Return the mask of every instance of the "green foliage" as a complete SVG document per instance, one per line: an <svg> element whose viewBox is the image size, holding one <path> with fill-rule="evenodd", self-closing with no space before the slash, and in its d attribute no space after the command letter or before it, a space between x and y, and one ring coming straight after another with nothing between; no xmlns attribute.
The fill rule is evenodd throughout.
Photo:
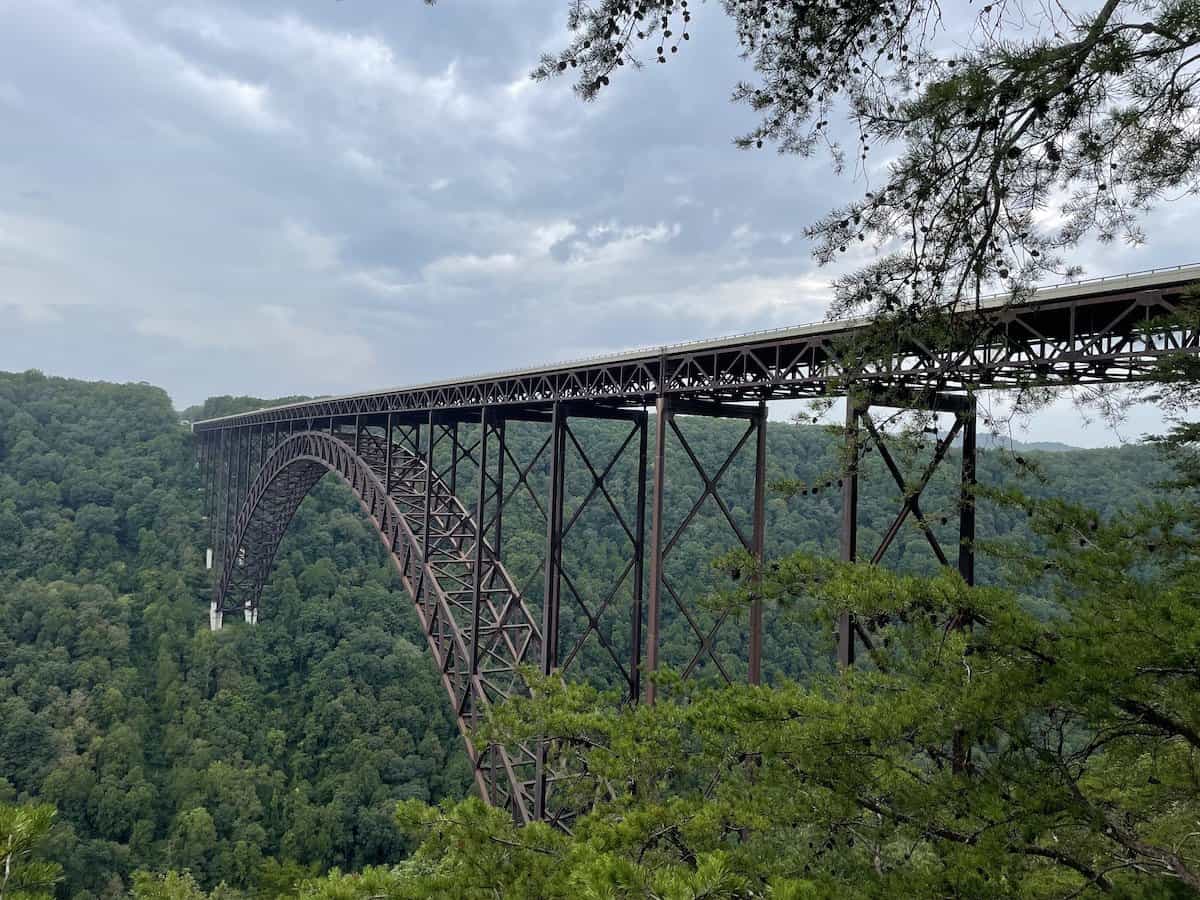
<svg viewBox="0 0 1200 900"><path fill-rule="evenodd" d="M160 876L145 872L136 872L133 877L132 897L136 900L204 900L209 896L202 890L191 874L171 872Z"/></svg>
<svg viewBox="0 0 1200 900"><path fill-rule="evenodd" d="M162 391L146 386L89 384L27 373L0 376L0 747L0 802L42 800L58 807L58 824L46 842L45 855L62 866L61 897L108 897L131 885L133 870L187 869L200 889L265 887L280 896L329 865L357 868L401 856L410 845L391 815L398 799L460 797L469 783L468 766L409 606L355 502L333 484L321 484L301 510L280 552L277 573L267 595L272 611L260 628L208 633L206 611L211 576L203 570L207 531L191 437ZM184 882L172 881L160 889L183 892Z"/></svg>
<svg viewBox="0 0 1200 900"><path fill-rule="evenodd" d="M1143 897L1191 896L1200 891L1200 604L1196 498L1188 493L1099 521L1093 510L1055 500L1020 500L1042 542L1037 552L1011 547L1011 558L1026 565L1014 585L1027 588L1034 572L1056 615L1036 616L1018 591L1001 586L970 589L952 570L923 578L797 552L763 571L763 593L797 624L827 622L841 610L853 611L876 647L865 664L848 672L764 688L688 689L654 708L616 709L587 685L537 682L536 699L511 704L493 719L493 736L509 740L549 735L577 773L568 806L610 795L552 850L563 862L551 878L537 883L542 896L572 896L600 868L616 896L654 896L649 879L698 878L717 853L733 884L722 896L861 896L1058 897L1105 893ZM433 838L450 826L472 830L474 842L512 840L516 832L483 828L455 809L434 820ZM531 859L525 867L540 879L541 864Z"/></svg>
<svg viewBox="0 0 1200 900"><path fill-rule="evenodd" d="M61 868L56 864L38 857L50 832L55 814L52 806L40 804L29 806L0 805L0 900L36 900L50 897L52 888L61 880Z"/></svg>
<svg viewBox="0 0 1200 900"><path fill-rule="evenodd" d="M614 661L593 635L579 649L569 687L545 684L545 702L501 710L495 729L559 735L558 752L575 756L581 735L593 743L579 793L610 798L567 835L539 826L522 830L467 795L470 769L407 599L353 498L330 480L303 503L283 542L258 627L207 631L206 525L190 438L162 392L145 386L90 385L29 374L0 377L0 802L52 802L59 812L41 855L61 867L60 897L541 897L776 897L1067 894L1082 887L1080 871L1025 849L1055 847L1098 872L1116 864L1105 814L1148 848L1192 847L1197 811L1188 740L1163 729L1195 728L1192 508L1176 499L1154 505L1173 468L1149 447L1069 453L982 453L979 480L998 488L979 497L980 579L995 587L972 591L938 570L916 525L902 529L883 569L850 570L821 560L835 552L840 456L823 428L772 424L768 434L771 492L768 509L766 676L776 689L711 689L718 672L703 662L688 683L660 675L662 703L653 709L617 710L608 692L618 684ZM744 677L745 589L753 567L728 555L738 542L711 499L668 559L667 574L703 627L730 612L713 645L735 679ZM628 562L628 541L617 524L587 509L564 547L564 564L583 597L604 597ZM516 500L506 511L504 558L536 607L544 527L531 501ZM842 605L857 609L886 653L848 679L831 677L828 620ZM901 497L875 456L863 469L861 543L871 545L888 527ZM741 436L742 425L679 418L698 460L712 473ZM678 526L703 488L681 446L670 445L666 525ZM922 498L931 526L949 547L958 504L953 457ZM663 659L681 669L697 646L688 621L670 605L663 611ZM745 528L753 473L739 460L721 478L731 517ZM600 620L621 658L627 658L628 579ZM578 423L579 440L603 462L623 438L619 423ZM1143 855L1106 876L1117 890L1147 890L1135 871L1163 866ZM628 460L615 466L609 492L627 516L636 495ZM515 424L508 434L515 457L529 461L545 435ZM593 485L574 455L566 473L569 510ZM978 617L971 632L948 632L927 619L954 610ZM972 780L949 765L958 733L970 735ZM563 607L563 640L583 634L587 616L569 600ZM929 441L914 441L897 456L913 472L928 458ZM1012 815L971 844L938 835L985 824ZM1140 668L1150 656L1183 674L1149 681ZM262 405L251 397L210 402L206 415ZM1073 780L1051 775L1060 738ZM549 476L544 458L528 475L539 492Z"/></svg>

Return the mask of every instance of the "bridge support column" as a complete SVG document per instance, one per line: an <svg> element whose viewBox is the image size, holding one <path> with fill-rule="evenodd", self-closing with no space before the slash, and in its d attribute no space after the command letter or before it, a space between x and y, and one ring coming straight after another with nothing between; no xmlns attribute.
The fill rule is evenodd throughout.
<svg viewBox="0 0 1200 900"><path fill-rule="evenodd" d="M549 496L547 512L547 531L543 601L541 670L543 675L548 675L558 668L558 630L560 614L561 590L562 548L566 437L564 412L561 403L556 402L553 409L551 427Z"/></svg>
<svg viewBox="0 0 1200 900"><path fill-rule="evenodd" d="M503 521L505 494L505 473L506 459L509 455L506 438L506 420L502 417L496 417L490 426L496 447L496 470L494 486L495 502L495 510L489 524L490 540L497 560L502 560L503 548ZM485 427L484 434L486 439L489 430Z"/></svg>
<svg viewBox="0 0 1200 900"><path fill-rule="evenodd" d="M962 432L962 459L960 481L960 501L958 566L959 572L968 585L975 585L976 504L975 495L977 455L976 430L977 407L972 397L969 407L958 414L963 419Z"/></svg>
<svg viewBox="0 0 1200 900"><path fill-rule="evenodd" d="M459 431L459 422L455 420L445 427L450 440L450 455L448 484L451 495L457 496L458 478L458 464L462 454Z"/></svg>
<svg viewBox="0 0 1200 900"><path fill-rule="evenodd" d="M232 470L232 430L225 429L221 431L220 464L218 473L219 487L219 505L216 548L218 567L223 566L226 558L225 538L229 531L231 514L232 496L231 474Z"/></svg>
<svg viewBox="0 0 1200 900"><path fill-rule="evenodd" d="M243 482L239 494L239 498L244 498L248 494L256 471L260 463L256 458L256 433L259 437L257 443L262 446L261 429L252 425L245 429L244 445L245 453ZM252 595L245 600L243 607L243 621L249 625L256 625L258 618L257 597ZM240 546L237 551L238 555L238 564L244 566L246 562L246 550ZM330 422L330 432L333 433L333 418Z"/></svg>
<svg viewBox="0 0 1200 900"><path fill-rule="evenodd" d="M645 536L648 417L643 410L638 421L638 432L639 438L636 498L634 554L634 596L631 620L630 663L630 702L636 704L641 697L642 645L643 596L644 592L646 543Z"/></svg>
<svg viewBox="0 0 1200 900"><path fill-rule="evenodd" d="M203 488L203 513L206 536L205 559L205 567L207 571L212 571L214 560L216 505L216 480L215 473L219 460L216 450L216 436L209 433L201 433L198 441L199 449L199 465Z"/></svg>
<svg viewBox="0 0 1200 900"><path fill-rule="evenodd" d="M756 440L754 490L752 517L752 545L751 550L755 567L749 622L749 639L748 682L756 685L761 683L762 671L762 649L763 609L761 593L761 572L764 561L767 417L766 401L761 401L755 422Z"/></svg>
<svg viewBox="0 0 1200 900"><path fill-rule="evenodd" d="M233 469L232 429L221 429L215 449L217 456L214 466L214 483L212 540L215 550L216 571L222 571L228 552L226 543L230 530L233 502L233 494L231 481ZM212 599L210 603L210 630L220 630L223 624L222 598L218 594L220 582L220 577L214 579Z"/></svg>
<svg viewBox="0 0 1200 900"><path fill-rule="evenodd" d="M480 674L482 657L485 650L492 646L504 629L503 613L495 617L489 594L497 586L499 551L497 545L499 538L504 495L504 421L489 408L483 407L479 416L480 432L476 458L477 488L472 555L473 571L471 586L470 675L473 679ZM492 461L493 453L497 457L493 467ZM486 629L486 635L481 635L481 629ZM490 545L491 553L484 552Z"/></svg>
<svg viewBox="0 0 1200 900"><path fill-rule="evenodd" d="M670 414L669 398L661 394L656 401L655 430L655 453L654 476L652 494L650 554L650 573L648 591L647 645L645 653L645 671L650 676L645 685L645 703L653 705L656 698L656 686L652 677L658 666L659 633L663 579L663 518L665 483L665 455L667 419Z"/></svg>
<svg viewBox="0 0 1200 900"><path fill-rule="evenodd" d="M975 497L977 450L976 443L976 426L977 408L974 398L970 396L969 404L956 414L962 423L962 454L960 480L958 569L961 576L968 585L975 585L976 502ZM963 773L969 769L971 751L970 744L964 731L955 729L952 752L952 768L955 773ZM970 624L966 615L959 612L952 623L955 628L968 628Z"/></svg>
<svg viewBox="0 0 1200 900"><path fill-rule="evenodd" d="M844 443L843 451L845 462L842 483L842 516L841 520L839 558L846 562L854 562L857 556L859 465L859 420L866 407L859 397L847 396L846 401ZM837 625L837 656L839 665L845 667L853 664L855 660L854 624L850 613L845 611L839 614Z"/></svg>
<svg viewBox="0 0 1200 900"><path fill-rule="evenodd" d="M432 523L432 489L434 474L434 464L435 434L434 430L435 414L431 409L428 416L427 440L424 448L425 454L422 529L422 558L428 562L430 556Z"/></svg>
<svg viewBox="0 0 1200 900"><path fill-rule="evenodd" d="M394 440L394 414L389 412L387 416L385 431L385 469L383 482L385 491L389 496L393 488Z"/></svg>
<svg viewBox="0 0 1200 900"><path fill-rule="evenodd" d="M546 677L556 670L559 664L558 649L561 593L563 502L566 435L562 403L555 402L551 418L549 496L547 510L547 528L542 619L541 673ZM547 818L547 798L549 786L549 774L547 770L548 743L544 740L539 742L537 752L534 810L535 819L543 820Z"/></svg>

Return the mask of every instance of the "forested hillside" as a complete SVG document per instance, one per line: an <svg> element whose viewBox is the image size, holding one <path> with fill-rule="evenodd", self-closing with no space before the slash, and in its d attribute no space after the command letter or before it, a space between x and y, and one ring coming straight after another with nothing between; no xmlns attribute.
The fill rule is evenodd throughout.
<svg viewBox="0 0 1200 900"><path fill-rule="evenodd" d="M45 853L64 868L59 897L117 897L130 890L134 871L189 870L199 884L285 895L304 875L400 860L412 847L394 818L397 801L462 797L471 780L456 730L407 602L377 541L350 494L328 478L304 503L281 548L259 626L208 632L201 491L188 429L180 419L234 411L260 402L226 397L180 415L163 391L149 386L82 383L30 373L0 375L0 803L46 802L59 810ZM1083 502L1104 514L1150 498L1169 470L1150 447L1095 451L980 455L979 482ZM819 427L771 423L769 431L770 479L804 486L792 496L768 495L768 556L780 556L798 548L833 553L837 544L837 453L831 436ZM618 525L585 515L567 545L565 565L585 595L604 594L629 555ZM704 595L721 580L710 561L731 546L731 532L710 500L667 568L683 595ZM828 635L781 624L767 631L768 678L799 677L828 668ZM529 504L516 504L506 524L505 559L536 602L543 527ZM864 477L862 546L873 547L899 505L897 490L873 458ZM739 424L688 419L681 426L711 472L742 433ZM1031 539L1022 511L982 500L978 525L982 544ZM700 487L682 449L671 448L667 525L682 521ZM935 479L923 505L949 548L957 512L952 465ZM934 571L922 534L907 528L888 561L910 572ZM748 465L734 465L722 483L735 517L745 519L752 494ZM666 663L687 662L687 623L668 607L663 614ZM580 423L581 438L602 457L623 437L611 423ZM736 672L743 635L735 621L722 630L717 647ZM577 664L605 684L604 651L592 639ZM514 453L527 459L541 442L532 429L513 428ZM604 625L620 645L627 584ZM980 581L1004 580L1003 564L986 554L980 561ZM631 504L636 488L627 476L613 484L617 504ZM590 484L578 465L568 481L569 497L579 498ZM579 611L564 608L566 634L583 627ZM536 489L546 477L542 465L531 476Z"/></svg>
<svg viewBox="0 0 1200 900"><path fill-rule="evenodd" d="M87 384L28 373L0 378L0 802L38 798L59 808L50 855L64 866L63 897L117 896L137 867L189 869L201 883L256 884L270 858L302 861L307 872L335 865L350 868L401 856L407 847L393 820L396 800L461 795L470 775L440 689L378 546L353 500L331 483L322 483L291 528L272 586L273 600L284 606L259 628L209 633L200 486L187 431L163 391L144 385Z"/></svg>

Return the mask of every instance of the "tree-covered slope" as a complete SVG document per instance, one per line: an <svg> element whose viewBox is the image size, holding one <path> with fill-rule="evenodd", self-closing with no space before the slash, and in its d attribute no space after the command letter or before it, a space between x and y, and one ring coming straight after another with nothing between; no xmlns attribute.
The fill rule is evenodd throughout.
<svg viewBox="0 0 1200 900"><path fill-rule="evenodd" d="M82 383L30 373L0 376L0 801L45 801L59 809L49 851L64 868L61 897L116 896L128 886L134 869L189 869L202 885L287 883L299 870L352 869L401 858L409 847L393 819L397 800L460 797L470 786L465 756L409 605L371 528L347 490L327 478L303 504L282 545L258 627L208 632L201 491L189 433L164 392L150 386ZM768 554L777 557L801 547L832 554L837 547L838 457L833 436L821 428L772 423L769 432L770 481L801 483L805 492L767 497ZM980 482L1086 502L1104 513L1146 498L1168 471L1149 448L1029 454L1023 465L1000 451L981 454ZM732 546L732 532L710 499L668 561L668 576L704 624L717 614L699 601L727 576L713 571L712 559ZM568 539L564 565L585 598L605 596L628 558L628 542L612 517L588 512ZM768 617L768 677L798 676L828 667L828 635ZM529 501L514 502L506 521L505 560L537 603L544 525ZM899 506L899 493L873 456L864 475L861 545L869 552ZM705 468L714 473L744 426L689 418L679 422ZM667 526L682 522L702 487L681 446L668 453ZM924 506L950 553L957 510L952 461L932 482ZM979 520L981 541L1029 540L1022 513L982 500ZM683 666L696 642L687 621L668 603L663 612L663 658ZM748 523L752 476L748 457L732 466L721 483L736 522ZM932 570L932 558L918 528L905 528L887 561L910 570ZM603 461L624 436L614 423L578 422L580 440ZM627 657L628 580L601 620L607 637ZM593 636L573 664L602 683L612 683L613 661ZM720 630L716 649L735 675L742 670L743 624L732 619ZM629 464L618 465L610 485L614 500L627 515L636 494ZM225 414L263 404L255 398L215 398L183 418ZM543 440L535 428L512 426L514 455L528 460ZM591 486L586 470L572 456L568 480L569 510ZM581 634L585 617L567 593L563 615L565 635ZM1003 565L985 556L980 579L1002 579ZM529 478L538 491L547 477L543 459Z"/></svg>
<svg viewBox="0 0 1200 900"><path fill-rule="evenodd" d="M204 572L200 490L190 439L164 392L147 386L91 384L28 374L0 376L0 801L39 799L59 807L51 854L66 868L62 896L112 896L135 868L189 868L204 883L252 884L268 856L352 868L398 856L405 848L393 816L396 800L461 795L469 781L458 739L410 613L356 504L332 483L321 484L288 532L271 589L278 609L257 629L207 630L208 573Z"/></svg>

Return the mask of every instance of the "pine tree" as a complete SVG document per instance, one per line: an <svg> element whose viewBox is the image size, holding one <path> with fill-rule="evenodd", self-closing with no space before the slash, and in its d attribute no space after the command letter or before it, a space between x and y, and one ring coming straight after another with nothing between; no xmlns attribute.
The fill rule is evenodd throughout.
<svg viewBox="0 0 1200 900"><path fill-rule="evenodd" d="M46 805L23 806L0 804L0 900L34 900L51 897L53 888L60 880L61 869L57 864L38 858L39 851L49 836L55 815L53 807Z"/></svg>

